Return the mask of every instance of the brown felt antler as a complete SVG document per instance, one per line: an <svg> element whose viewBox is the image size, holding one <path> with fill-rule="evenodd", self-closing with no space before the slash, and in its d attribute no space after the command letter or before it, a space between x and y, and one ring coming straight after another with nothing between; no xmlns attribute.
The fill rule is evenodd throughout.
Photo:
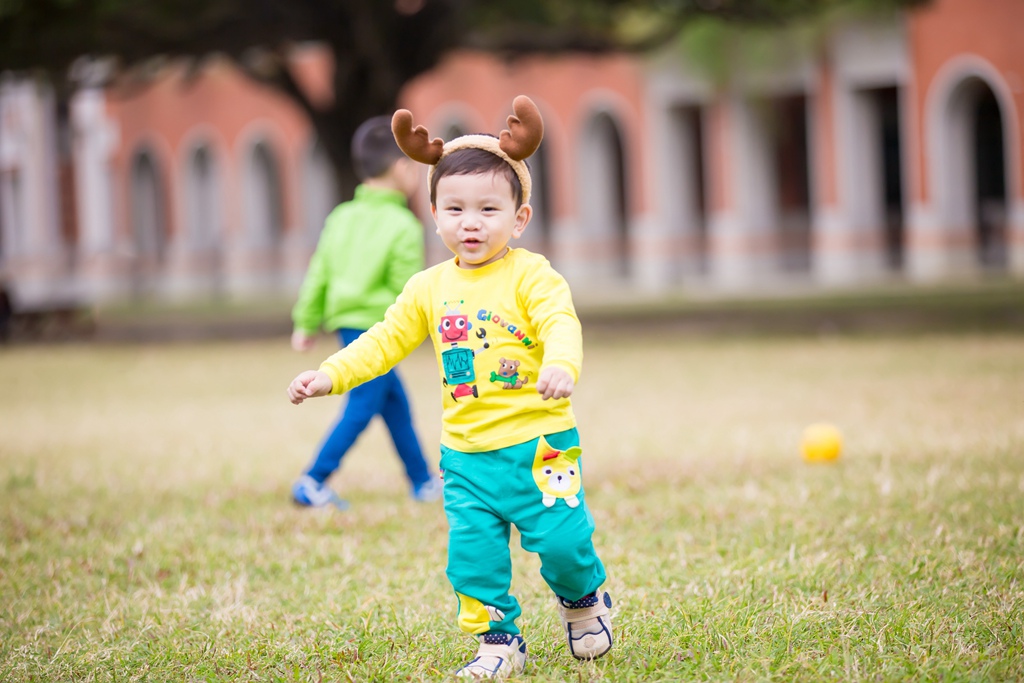
<svg viewBox="0 0 1024 683"><path fill-rule="evenodd" d="M514 115L510 115L507 120L509 129L501 131L499 146L510 158L519 161L526 159L538 149L543 138L544 127L542 118L538 109L532 100L523 94L515 98L513 104Z"/></svg>
<svg viewBox="0 0 1024 683"><path fill-rule="evenodd" d="M413 126L413 116L411 112L405 109L399 109L392 117L392 130L397 143L403 152L411 159L429 165L434 165L440 160L443 151L444 141L440 138L430 139L428 131L423 125Z"/></svg>

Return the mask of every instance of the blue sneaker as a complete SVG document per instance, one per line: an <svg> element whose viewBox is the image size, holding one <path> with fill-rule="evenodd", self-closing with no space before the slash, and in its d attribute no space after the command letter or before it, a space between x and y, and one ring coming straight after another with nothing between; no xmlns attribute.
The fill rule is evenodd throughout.
<svg viewBox="0 0 1024 683"><path fill-rule="evenodd" d="M411 494L412 498L418 502L429 503L439 500L443 497L444 486L443 481L439 477L435 476L429 479L424 483L414 486Z"/></svg>
<svg viewBox="0 0 1024 683"><path fill-rule="evenodd" d="M523 672L527 656L527 649L523 636L497 632L490 632L479 636L480 645L474 658L453 674L458 678L470 678L476 680L485 678L500 679Z"/></svg>
<svg viewBox="0 0 1024 683"><path fill-rule="evenodd" d="M317 481L308 475L303 475L293 484L292 491L293 501L300 506L309 507L320 507L331 505L340 510L346 510L350 505L325 484Z"/></svg>

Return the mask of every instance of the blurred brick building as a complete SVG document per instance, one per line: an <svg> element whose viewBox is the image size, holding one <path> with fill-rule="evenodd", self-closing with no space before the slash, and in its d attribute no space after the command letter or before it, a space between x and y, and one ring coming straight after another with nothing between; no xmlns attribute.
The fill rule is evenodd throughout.
<svg viewBox="0 0 1024 683"><path fill-rule="evenodd" d="M822 49L778 68L741 70L724 88L713 83L673 48L643 56L533 58L506 64L484 54L458 53L406 88L401 104L413 110L417 121L446 139L461 132L499 132L516 93L530 94L545 116L546 138L532 162L537 179L536 219L520 244L544 252L578 289L594 296L673 292L685 289L763 291L777 285L817 286L870 284L889 280L932 281L997 274L1024 278L1024 179L1021 111L1024 107L1024 4L1017 0L937 0L896 19L843 25L832 33ZM137 297L172 299L223 296L289 295L295 291L326 214L336 201L330 167L300 111L283 96L252 84L225 62L213 63L194 76L168 66L151 85L87 85L104 81L85 72L67 111L58 109L45 85L6 77L0 84L0 273L23 303L75 297L99 302ZM326 57L312 45L301 59L306 85L329 98ZM447 258L420 197L416 207L424 218L430 262Z"/></svg>

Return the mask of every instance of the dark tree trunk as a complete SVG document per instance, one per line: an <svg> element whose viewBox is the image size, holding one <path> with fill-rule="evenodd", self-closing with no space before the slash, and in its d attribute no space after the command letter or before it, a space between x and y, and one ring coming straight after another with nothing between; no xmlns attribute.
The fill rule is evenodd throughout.
<svg viewBox="0 0 1024 683"><path fill-rule="evenodd" d="M353 0L345 5L346 11L337 19L346 28L331 34L330 44L335 60L333 79L334 101L325 109L306 107L321 142L334 167L340 196L343 200L350 198L358 181L353 170L350 147L353 134L361 123L373 116L393 114L404 84L434 67L445 53L458 43L461 0L436 0L423 4L369 0ZM402 5L414 7L414 11L401 12Z"/></svg>
<svg viewBox="0 0 1024 683"><path fill-rule="evenodd" d="M366 91L357 89L352 92L336 91L334 102L327 108L313 111L311 115L311 123L322 146L333 166L338 186L338 195L343 201L351 198L358 180L354 171L351 153L351 140L358 126L368 118L379 115L390 115L394 110L399 93L395 91L389 95L382 95L375 99L368 97Z"/></svg>

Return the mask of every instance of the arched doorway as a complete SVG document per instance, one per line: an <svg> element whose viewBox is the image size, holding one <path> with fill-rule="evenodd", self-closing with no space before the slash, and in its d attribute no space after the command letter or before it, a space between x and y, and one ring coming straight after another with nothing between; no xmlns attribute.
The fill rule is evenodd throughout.
<svg viewBox="0 0 1024 683"><path fill-rule="evenodd" d="M1006 268L1008 258L1007 156L1006 139L1002 106L996 93L982 76L972 75L961 80L951 91L942 111L938 142L942 149L942 176L945 180L939 187L939 199L942 203L944 220L960 244L965 244L975 266L986 270Z"/></svg>
<svg viewBox="0 0 1024 683"><path fill-rule="evenodd" d="M1001 110L994 93L985 86L977 95L973 110L973 145L975 176L974 192L975 202L975 233L978 259L981 267L1001 269L1007 267L1007 204L1005 172L1004 139Z"/></svg>
<svg viewBox="0 0 1024 683"><path fill-rule="evenodd" d="M875 146L880 149L880 170L876 175L881 186L881 204L883 208L883 228L884 262L889 270L898 271L903 269L905 241L902 153L900 122L899 88L895 87L885 87L872 91L873 102L876 109L878 121Z"/></svg>

